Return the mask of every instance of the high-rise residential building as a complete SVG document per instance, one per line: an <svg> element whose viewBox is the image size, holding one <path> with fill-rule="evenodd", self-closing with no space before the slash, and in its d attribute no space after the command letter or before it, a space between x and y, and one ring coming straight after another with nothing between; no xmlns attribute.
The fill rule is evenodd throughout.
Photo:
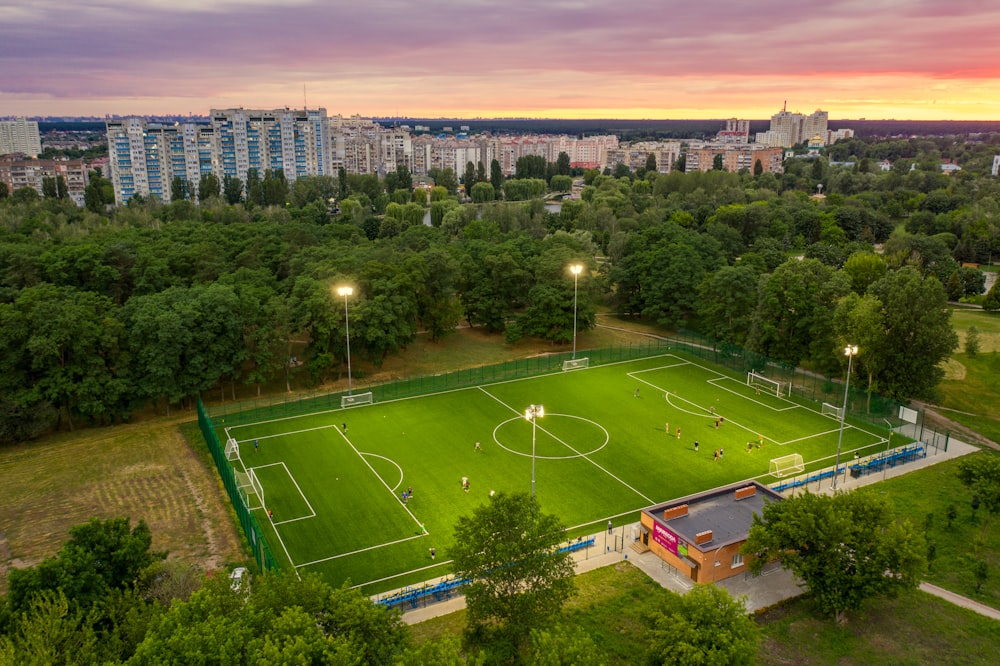
<svg viewBox="0 0 1000 666"><path fill-rule="evenodd" d="M11 121L0 121L0 155L16 153L22 153L30 157L37 157L41 152L41 145L38 125L37 121L27 121L23 116Z"/></svg>
<svg viewBox="0 0 1000 666"><path fill-rule="evenodd" d="M738 143L745 144L749 142L749 121L733 118L726 121L725 129L720 131L716 137L717 142L730 143Z"/></svg>
<svg viewBox="0 0 1000 666"><path fill-rule="evenodd" d="M210 125L188 123L169 125L154 123L135 117L106 121L109 152L109 176L114 185L117 203L124 203L136 195L151 196L167 201L171 200L173 183L178 177L190 186L190 196L195 196L202 176L212 172L222 181L228 176L238 178L246 184L248 171L254 168L261 179L269 171L282 171L289 184L302 176L334 175L330 129L325 109L281 110L212 109Z"/></svg>
<svg viewBox="0 0 1000 666"><path fill-rule="evenodd" d="M170 125L148 122L141 118L131 117L124 119L106 121L106 128L109 152L108 175L113 184L117 203L122 204L137 195L168 201L172 199L171 187L175 177L190 184L192 196L196 193L202 174L218 173L214 149L212 127L190 123Z"/></svg>
<svg viewBox="0 0 1000 666"><path fill-rule="evenodd" d="M828 125L828 112L819 110L807 116L799 113L789 112L784 107L780 112L772 116L769 131L757 133L755 142L774 147L788 147L801 143L805 143L818 137L824 146L830 143Z"/></svg>
<svg viewBox="0 0 1000 666"><path fill-rule="evenodd" d="M268 171L282 171L288 182L292 183L300 176L334 175L328 119L324 108L296 110L286 109L275 110L214 109L209 113L214 134L216 154L221 161L220 181L226 176L240 178L245 184L249 169L255 169L260 178Z"/></svg>

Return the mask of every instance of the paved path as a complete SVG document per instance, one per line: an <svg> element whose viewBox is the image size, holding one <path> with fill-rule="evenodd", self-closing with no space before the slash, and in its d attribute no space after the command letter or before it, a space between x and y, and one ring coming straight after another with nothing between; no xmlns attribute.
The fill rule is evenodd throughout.
<svg viewBox="0 0 1000 666"><path fill-rule="evenodd" d="M1000 621L1000 611L977 601L973 600L932 584L924 582L920 584L919 588L923 591L941 598L961 607L967 608L987 617Z"/></svg>
<svg viewBox="0 0 1000 666"><path fill-rule="evenodd" d="M623 553L608 549L605 540L606 535L602 532L593 536L596 548L574 553L577 574L625 561L637 567L664 587L681 594L692 588L691 580L673 575L660 558L651 552L638 554L626 547ZM720 581L719 585L727 590L735 597L743 597L748 613L768 607L786 599L802 594L802 588L792 573L777 567L759 577L737 576ZM838 480L837 491L846 491L875 483L977 451L977 447L951 438L947 451L931 449L927 457L898 465L881 472L853 478L846 474ZM463 609L465 605L464 595L452 599L404 612L402 619L406 624L414 624ZM927 583L921 583L920 589L991 618L1000 620L1000 611L968 598ZM834 493L831 480L827 479L808 488L811 493Z"/></svg>

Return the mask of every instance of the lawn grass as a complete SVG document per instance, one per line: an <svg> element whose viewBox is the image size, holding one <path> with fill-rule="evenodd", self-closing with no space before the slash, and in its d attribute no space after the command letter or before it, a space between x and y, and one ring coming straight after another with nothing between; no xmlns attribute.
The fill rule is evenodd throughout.
<svg viewBox="0 0 1000 666"><path fill-rule="evenodd" d="M755 390L739 379L673 353L653 358L522 379L298 417L227 426L219 438L235 437L242 445L242 465L254 471L263 484L266 508L273 510L272 551L288 565L321 573L334 586L348 579L372 594L448 574L447 554L456 522L488 499L490 491L529 492L534 484L542 508L558 515L572 536L599 531L606 521L634 522L643 507L754 477L767 479L770 458L799 452L812 467L832 465L839 437L839 423L797 402ZM885 450L885 434L862 424L845 430L843 448L845 459L855 451L864 456ZM522 412L530 404L543 404L547 413L532 426ZM404 505L399 494L412 487L414 496ZM717 463L712 454L716 448L727 451ZM468 493L460 489L463 476L471 481ZM446 557L430 560L430 547ZM757 449L758 435L764 435L766 446ZM272 530L261 509L258 517Z"/></svg>
<svg viewBox="0 0 1000 666"><path fill-rule="evenodd" d="M896 664L994 664L1000 637L1000 623L916 590L901 594L897 599L872 599L842 627L821 615L808 595L787 601L755 616L763 633L758 659L759 664L835 664L839 665ZM649 613L668 607L675 595L659 586L631 564L620 563L576 576L577 596L567 603L556 623L581 627L593 640L600 660L608 665L643 663ZM464 610L412 625L412 637L419 644L445 636L461 636L465 621Z"/></svg>
<svg viewBox="0 0 1000 666"><path fill-rule="evenodd" d="M995 665L1000 641L1000 623L918 590L901 593L896 599L872 599L857 613L851 614L848 623L842 626L822 616L809 596L793 599L758 616L764 635L757 662L763 665L774 664L898 665L950 664Z"/></svg>
<svg viewBox="0 0 1000 666"><path fill-rule="evenodd" d="M34 442L0 448L4 509L0 513L0 591L6 591L7 568L33 565L54 554L69 537L69 529L94 517L105 519L126 516L135 524L143 518L151 528L154 550L165 550L208 571L242 559L240 539L214 467L190 447L178 431L180 418L159 418L143 423L62 433Z"/></svg>
<svg viewBox="0 0 1000 666"><path fill-rule="evenodd" d="M984 543L977 544L983 533L985 509L981 507L974 518L970 505L972 492L960 483L956 475L959 460L950 460L885 481L864 491L887 493L898 517L907 519L920 528L926 528L927 541L935 543L936 555L925 578L929 582L996 608L1000 609L1000 577L992 573L1000 570L1000 523L995 515L991 520ZM974 555L988 561L991 575L979 593L975 593L975 584L967 558ZM947 509L949 504L954 504L958 512L957 518L948 526ZM985 451L974 455L997 455Z"/></svg>

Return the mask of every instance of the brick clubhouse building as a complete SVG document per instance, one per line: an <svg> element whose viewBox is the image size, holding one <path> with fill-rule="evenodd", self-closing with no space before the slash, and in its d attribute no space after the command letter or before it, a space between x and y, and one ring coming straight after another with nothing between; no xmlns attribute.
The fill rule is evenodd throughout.
<svg viewBox="0 0 1000 666"><path fill-rule="evenodd" d="M783 500L782 496L764 485L750 481L689 496L644 509L641 514L642 542L679 575L698 583L711 583L746 572L746 561L740 550L747 538L754 514L761 514L764 504Z"/></svg>

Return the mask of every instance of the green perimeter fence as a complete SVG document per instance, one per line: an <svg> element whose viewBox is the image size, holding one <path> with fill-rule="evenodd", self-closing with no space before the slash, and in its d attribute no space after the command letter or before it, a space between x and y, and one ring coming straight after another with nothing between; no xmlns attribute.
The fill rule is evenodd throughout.
<svg viewBox="0 0 1000 666"><path fill-rule="evenodd" d="M828 402L841 408L843 401L843 380L835 380L774 360L746 349L717 342L694 332L681 330L673 336L652 337L644 342L577 352L577 358L587 358L592 366L645 358L671 352L679 353L723 367L739 375L752 370L789 387L792 394L812 403ZM236 425L341 408L341 398L345 392L284 396L225 404L214 409L210 417L200 398L197 405L200 427L261 570L277 570L277 566L258 523L243 501L233 471L213 427L219 425ZM564 362L573 358L570 352L549 354L492 365L359 387L354 393L371 391L374 402L424 395L561 371ZM898 426L901 422L898 416L900 403L851 386L846 411L854 418L881 426Z"/></svg>
<svg viewBox="0 0 1000 666"><path fill-rule="evenodd" d="M577 352L578 358L589 358L589 365L599 365L649 357L673 351L721 366L741 376L752 370L790 387L793 395L815 403L826 402L843 407L843 378L832 379L733 345L718 342L694 332L681 330L673 336L652 337L644 342ZM563 362L572 358L571 352L562 352L434 375L403 379L385 383L356 386L354 394L371 391L374 402L424 395L561 371ZM347 392L317 393L305 395L301 393L223 404L211 409L214 424L236 425L341 408L341 398ZM882 426L888 421L894 426L901 424L898 416L901 403L866 391L858 382L850 386L846 412L854 418Z"/></svg>
<svg viewBox="0 0 1000 666"><path fill-rule="evenodd" d="M199 426L210 451L231 503L238 517L243 530L248 540L258 566L261 571L278 571L278 566L257 520L244 502L235 478L234 468L226 457L224 449L218 438L203 402L198 397L197 406Z"/></svg>

